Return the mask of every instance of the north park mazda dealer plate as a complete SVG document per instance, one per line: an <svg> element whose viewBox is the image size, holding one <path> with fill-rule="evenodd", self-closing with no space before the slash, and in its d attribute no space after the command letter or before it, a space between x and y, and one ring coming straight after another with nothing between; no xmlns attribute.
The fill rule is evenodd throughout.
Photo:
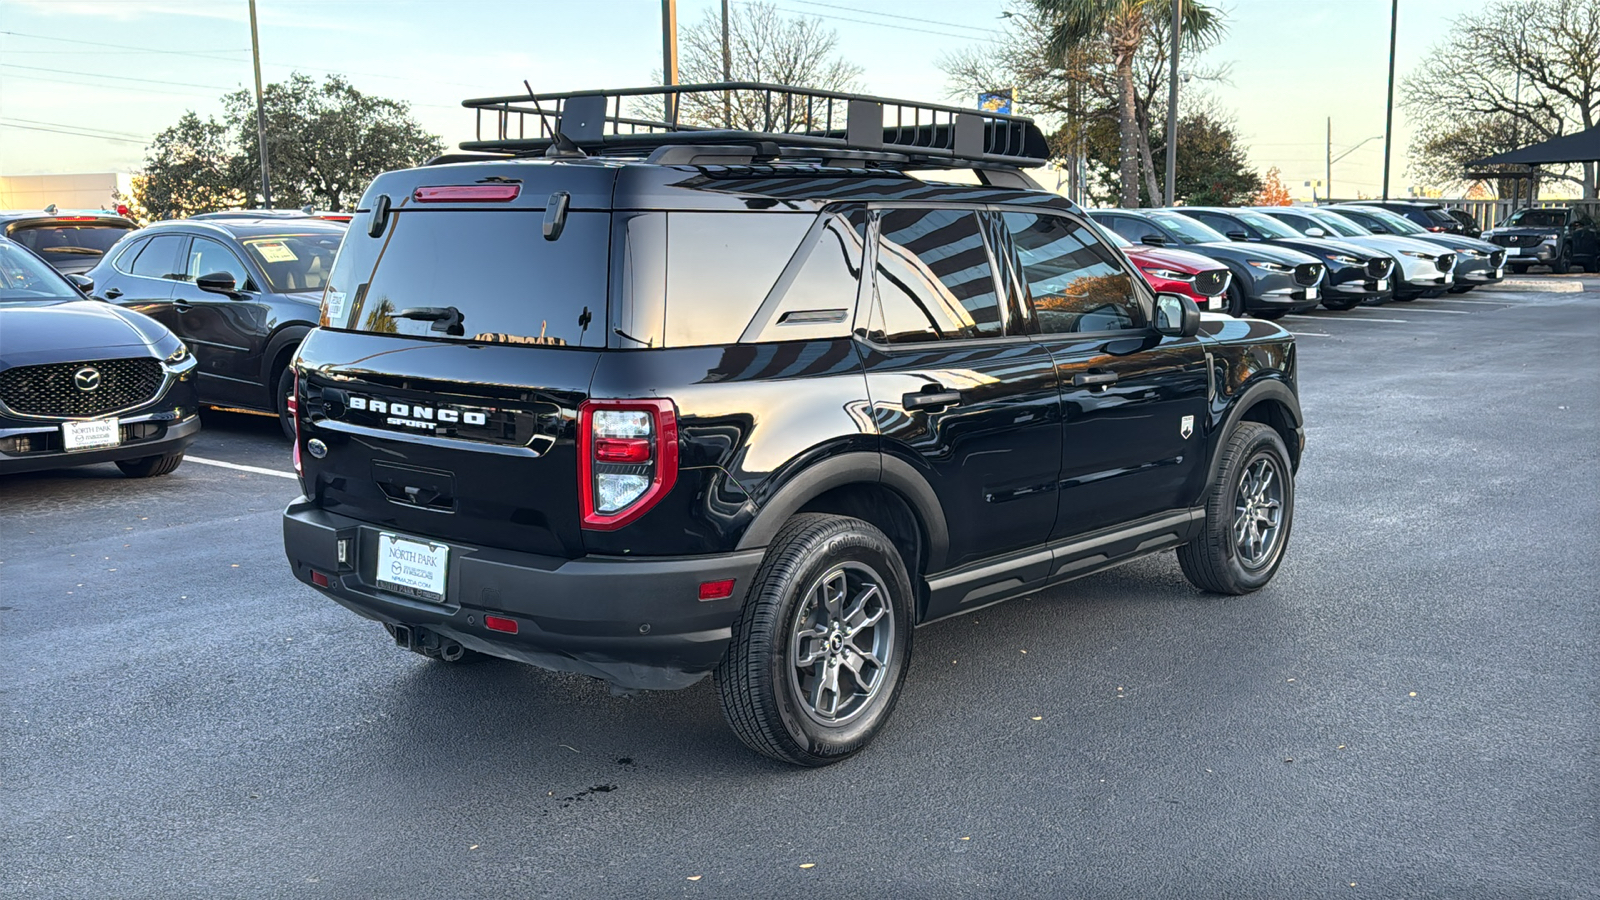
<svg viewBox="0 0 1600 900"><path fill-rule="evenodd" d="M93 449L116 446L120 443L119 423L116 418L83 421L70 421L62 424L63 438L63 448L68 451Z"/></svg>
<svg viewBox="0 0 1600 900"><path fill-rule="evenodd" d="M386 590L434 602L444 602L449 548L445 545L407 539L391 533L379 533L378 552L375 574L378 585Z"/></svg>

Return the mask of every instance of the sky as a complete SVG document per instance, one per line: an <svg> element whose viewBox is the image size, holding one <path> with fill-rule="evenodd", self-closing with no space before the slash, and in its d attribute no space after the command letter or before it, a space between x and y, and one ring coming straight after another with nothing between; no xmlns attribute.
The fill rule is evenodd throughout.
<svg viewBox="0 0 1600 900"><path fill-rule="evenodd" d="M417 120L452 144L472 137L474 113L459 106L463 98L517 93L526 78L538 92L650 84L661 65L661 1L647 0L257 0L263 76L270 83L297 71L316 77L340 72L362 91L409 101ZM253 84L247 0L0 0L0 175L136 171L151 137L190 110L219 115L221 94ZM1381 182L1390 0L1222 0L1228 34L1200 62L1226 72L1225 80L1205 87L1235 118L1257 171L1276 165L1295 196L1309 198L1305 180L1324 180L1325 137L1331 117L1334 156L1361 144L1332 168L1334 195L1378 194ZM1006 0L773 0L784 14L817 17L839 34L838 53L863 67L864 92L934 102L954 100L938 62L944 55L1002 36ZM1483 8L1489 0L1399 0L1397 79L1414 70L1456 17ZM1397 107L1389 193L1402 197L1413 184L1405 170L1412 128ZM720 8L719 0L678 0L679 29Z"/></svg>

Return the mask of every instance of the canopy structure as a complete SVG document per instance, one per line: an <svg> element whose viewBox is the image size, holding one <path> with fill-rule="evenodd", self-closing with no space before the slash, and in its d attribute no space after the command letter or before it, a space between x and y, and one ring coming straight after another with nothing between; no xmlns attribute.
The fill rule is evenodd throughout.
<svg viewBox="0 0 1600 900"><path fill-rule="evenodd" d="M1468 163L1469 168L1492 165L1523 165L1527 166L1592 162L1600 161L1600 125L1569 135L1565 135Z"/></svg>

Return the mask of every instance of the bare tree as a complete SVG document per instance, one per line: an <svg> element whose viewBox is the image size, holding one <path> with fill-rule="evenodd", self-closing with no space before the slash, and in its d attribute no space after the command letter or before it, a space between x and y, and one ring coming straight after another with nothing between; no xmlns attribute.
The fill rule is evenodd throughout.
<svg viewBox="0 0 1600 900"><path fill-rule="evenodd" d="M1600 119L1600 0L1546 0L1535 3L1500 0L1482 12L1457 18L1447 36L1404 82L1402 105L1419 123L1413 172L1431 180L1461 183L1464 162L1542 140L1594 127ZM1584 198L1596 197L1596 165L1585 163L1580 177L1573 169L1548 173L1547 177L1582 184Z"/></svg>
<svg viewBox="0 0 1600 900"><path fill-rule="evenodd" d="M759 1L735 4L729 26L730 76L733 81L751 81L843 92L857 91L862 68L836 55L838 32L823 25L821 19L784 16L773 4ZM731 92L725 104L721 96L685 95L679 110L679 122L691 125L742 130L788 132L807 129L808 123L820 127L824 114L818 106L808 110L780 103L769 105L758 92ZM686 84L722 82L724 62L720 13L707 8L700 20L680 32L680 80ZM835 110L835 124L842 123L842 107Z"/></svg>

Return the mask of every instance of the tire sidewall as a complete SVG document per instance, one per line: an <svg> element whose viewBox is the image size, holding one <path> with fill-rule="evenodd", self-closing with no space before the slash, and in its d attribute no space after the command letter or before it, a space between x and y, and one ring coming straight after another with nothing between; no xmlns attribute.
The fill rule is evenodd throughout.
<svg viewBox="0 0 1600 900"><path fill-rule="evenodd" d="M804 753L821 761L849 756L864 746L892 712L908 668L912 632L910 586L898 554L880 534L847 524L805 549L805 562L785 584L768 586L778 597L767 670L764 674L786 733ZM888 610L894 617L895 641L882 691L862 713L841 726L826 726L813 720L801 706L804 701L794 691L788 669L788 645L797 610L810 585L840 562L857 562L871 568L889 594Z"/></svg>
<svg viewBox="0 0 1600 900"><path fill-rule="evenodd" d="M1258 569L1247 569L1238 556L1237 544L1232 537L1233 517L1225 514L1217 524L1226 533L1227 565L1230 575L1244 591L1258 590L1272 580L1286 555L1294 518L1294 480L1286 448L1276 430L1264 427L1255 431L1254 437L1231 460L1223 473L1225 492L1219 507L1230 512L1235 505L1242 477L1252 463L1263 455L1271 456L1284 485L1280 531L1273 556L1268 564Z"/></svg>
<svg viewBox="0 0 1600 900"><path fill-rule="evenodd" d="M294 389L294 371L292 365L282 369L275 380L274 395L274 408L278 415L281 428L286 438L290 440L294 439L294 424L290 418L287 406L288 393Z"/></svg>

